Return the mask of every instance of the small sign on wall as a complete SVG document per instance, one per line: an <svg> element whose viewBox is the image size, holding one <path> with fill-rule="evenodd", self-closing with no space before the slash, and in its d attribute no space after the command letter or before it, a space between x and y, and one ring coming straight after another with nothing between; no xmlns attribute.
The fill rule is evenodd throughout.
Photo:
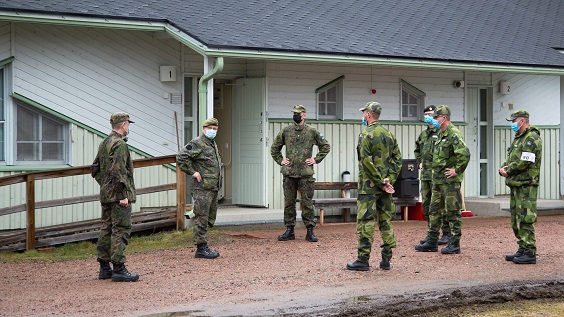
<svg viewBox="0 0 564 317"><path fill-rule="evenodd" d="M510 90L511 88L509 84L505 81L500 81L499 84L499 93L505 95L506 95L510 94Z"/></svg>
<svg viewBox="0 0 564 317"><path fill-rule="evenodd" d="M160 82L176 81L176 67L174 66L160 66Z"/></svg>

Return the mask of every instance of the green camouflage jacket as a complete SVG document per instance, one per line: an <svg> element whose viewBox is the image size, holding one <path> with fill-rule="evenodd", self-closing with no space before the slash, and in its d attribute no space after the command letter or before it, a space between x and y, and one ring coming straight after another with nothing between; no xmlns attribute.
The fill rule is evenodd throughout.
<svg viewBox="0 0 564 317"><path fill-rule="evenodd" d="M434 151L432 167L433 177L433 183L439 184L452 183L461 183L463 179L463 174L470 160L470 152L464 141L461 133L451 122L445 131L439 131L439 137L434 144ZM454 168L458 175L448 179L444 174L446 168Z"/></svg>
<svg viewBox="0 0 564 317"><path fill-rule="evenodd" d="M127 146L123 136L113 130L110 135L99 145L98 153L91 167L91 174L100 186L100 199L101 203L112 203L127 198L130 203L136 202L136 194L133 176L133 164L130 156L130 152Z"/></svg>
<svg viewBox="0 0 564 317"><path fill-rule="evenodd" d="M542 141L540 137L540 130L535 126L531 125L518 136L517 132L511 145L508 149L508 157L502 166L508 166L507 171L507 176L505 181L507 186L512 187L525 185L538 186L539 184L541 160L542 156Z"/></svg>
<svg viewBox="0 0 564 317"><path fill-rule="evenodd" d="M215 141L208 138L204 135L201 135L188 143L177 156L177 163L181 170L189 175L193 175L195 172L199 172L202 178L202 182L198 182L194 177L191 182L192 189L219 190L221 183L221 169L220 167L221 157L216 145Z"/></svg>
<svg viewBox="0 0 564 317"><path fill-rule="evenodd" d="M438 139L438 133L437 129L428 127L427 129L423 130L416 141L416 146L414 150L414 155L417 160L418 164L422 162L422 167L420 176L420 180L424 181L428 181L432 180L432 172L433 150L433 145Z"/></svg>
<svg viewBox="0 0 564 317"><path fill-rule="evenodd" d="M394 184L400 172L402 164L402 159L396 138L392 133L387 130L378 122L373 122L360 133L357 148L357 152L359 164L358 189L358 194L373 194L382 193L381 187L385 185L383 179L388 178L391 184Z"/></svg>
<svg viewBox="0 0 564 317"><path fill-rule="evenodd" d="M271 147L271 155L275 162L281 166L281 173L286 176L300 178L314 175L313 166L306 165L305 160L312 157L313 149L314 144L318 146L318 152L314 159L319 164L327 155L330 151L330 144L325 138L322 133L318 132L315 128L305 124L301 126L294 123L281 130L275 139ZM281 149L285 146L286 156L290 161L290 166L282 166L281 163L283 159Z"/></svg>

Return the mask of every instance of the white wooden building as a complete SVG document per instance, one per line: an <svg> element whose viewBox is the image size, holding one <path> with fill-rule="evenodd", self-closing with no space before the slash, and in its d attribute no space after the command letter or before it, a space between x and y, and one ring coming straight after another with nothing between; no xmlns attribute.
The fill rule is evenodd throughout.
<svg viewBox="0 0 564 317"><path fill-rule="evenodd" d="M226 35L219 29L210 37L224 42L215 45L196 29L181 29L179 20L154 18L151 13L134 18L102 12L82 13L82 1L71 1L71 9L32 8L26 11L23 1L0 2L0 176L24 172L90 164L95 157L98 145L110 131L109 116L116 111L127 111L134 121L128 143L135 158L175 154L182 145L201 132L200 124L206 117L215 116L220 123L217 141L224 162L223 204L283 209L280 169L270 157L270 144L281 128L291 123L291 108L298 103L307 108L307 122L323 132L331 144L331 152L321 164L315 166L317 181L340 181L342 172L349 171L354 181L357 175L356 142L362 127L359 108L372 99L383 104L382 123L397 136L404 159L412 157L416 138L424 128L421 110L425 105L448 104L452 110L452 121L462 132L471 152L471 161L465 174L464 193L466 197L492 197L509 193L497 171L514 136L505 118L518 108L530 111L531 123L540 127L544 146L539 199L561 199L560 139L564 102L564 53L559 63L533 65L512 60L504 55L496 62L474 59L460 60L435 58L370 55L326 51L277 49L273 47L245 47L245 40L239 44L236 30ZM90 176L40 181L36 199L40 201L98 193L98 186ZM38 227L100 217L98 203L42 209L36 221ZM175 177L174 165L136 170L135 179L138 187L172 183ZM24 185L0 186L0 208L26 203ZM175 192L141 195L134 209L175 205ZM25 227L25 213L0 216L0 230ZM203 87L208 89L200 99L199 79L221 63L223 67ZM338 194L319 192L319 197Z"/></svg>

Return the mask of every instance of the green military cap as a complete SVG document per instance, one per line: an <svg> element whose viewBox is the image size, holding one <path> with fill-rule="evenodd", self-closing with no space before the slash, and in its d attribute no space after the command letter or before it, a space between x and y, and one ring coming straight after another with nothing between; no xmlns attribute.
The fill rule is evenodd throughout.
<svg viewBox="0 0 564 317"><path fill-rule="evenodd" d="M116 112L111 115L110 122L111 124L115 124L123 122L128 121L131 123L135 123L134 122L130 120L130 118L128 114L124 112Z"/></svg>
<svg viewBox="0 0 564 317"><path fill-rule="evenodd" d="M208 118L208 119L204 121L202 127L213 126L218 126L218 120L215 118Z"/></svg>
<svg viewBox="0 0 564 317"><path fill-rule="evenodd" d="M300 105L295 105L293 108L292 112L297 113L306 113L306 110L304 106Z"/></svg>
<svg viewBox="0 0 564 317"><path fill-rule="evenodd" d="M381 114L382 108L382 107L378 102L370 101L364 107L359 109L359 111L368 111L376 113Z"/></svg>
<svg viewBox="0 0 564 317"><path fill-rule="evenodd" d="M527 111L523 110L519 110L514 112L513 112L510 117L505 120L510 121L512 121L520 117L529 119L529 114Z"/></svg>
<svg viewBox="0 0 564 317"><path fill-rule="evenodd" d="M451 112L450 108L446 105L440 105L434 110L433 114L433 117L438 117L436 116L443 115L449 117L450 117L451 113Z"/></svg>

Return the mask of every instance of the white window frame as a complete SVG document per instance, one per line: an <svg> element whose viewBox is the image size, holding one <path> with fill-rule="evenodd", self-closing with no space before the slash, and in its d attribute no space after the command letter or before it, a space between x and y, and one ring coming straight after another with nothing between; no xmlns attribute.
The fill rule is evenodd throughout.
<svg viewBox="0 0 564 317"><path fill-rule="evenodd" d="M7 154L7 148L6 150L7 140L7 127L6 118L7 114L6 112L7 106L6 99L6 75L5 77L6 72L4 67L0 67L0 107L1 105L0 114L0 124L2 124L2 139L0 139L0 151L3 155L0 158L0 162L5 163Z"/></svg>
<svg viewBox="0 0 564 317"><path fill-rule="evenodd" d="M14 137L12 154L14 165L23 166L54 166L67 165L69 164L70 156L69 134L70 124L52 115L34 107L27 105L19 100L14 103L14 123L12 128ZM34 160L30 161L19 161L17 158L17 151L18 141L16 140L17 136L17 124L18 120L17 115L17 107L22 107L39 115L41 119L41 125L44 116L45 117L54 122L61 124L63 128L63 160L51 161ZM39 140L40 144L44 144L42 140Z"/></svg>
<svg viewBox="0 0 564 317"><path fill-rule="evenodd" d="M421 90L401 79L400 100L400 105L401 121L421 121L423 118L423 113L422 109L424 109L425 105L426 94ZM417 102L416 104L404 103L403 97L404 91L408 94L416 98ZM405 104L409 107L415 107L416 111L415 115L410 115L405 113L404 108Z"/></svg>
<svg viewBox="0 0 564 317"><path fill-rule="evenodd" d="M322 120L333 120L335 119L344 120L344 108L343 104L344 88L344 80L345 76L343 75L323 85L315 90L316 96L316 109L317 119ZM336 90L335 99L328 102L335 102L335 114L321 115L319 110L322 103L327 103L327 100L323 101L320 100L320 94L327 94L328 89L329 90L333 88L337 89Z"/></svg>

